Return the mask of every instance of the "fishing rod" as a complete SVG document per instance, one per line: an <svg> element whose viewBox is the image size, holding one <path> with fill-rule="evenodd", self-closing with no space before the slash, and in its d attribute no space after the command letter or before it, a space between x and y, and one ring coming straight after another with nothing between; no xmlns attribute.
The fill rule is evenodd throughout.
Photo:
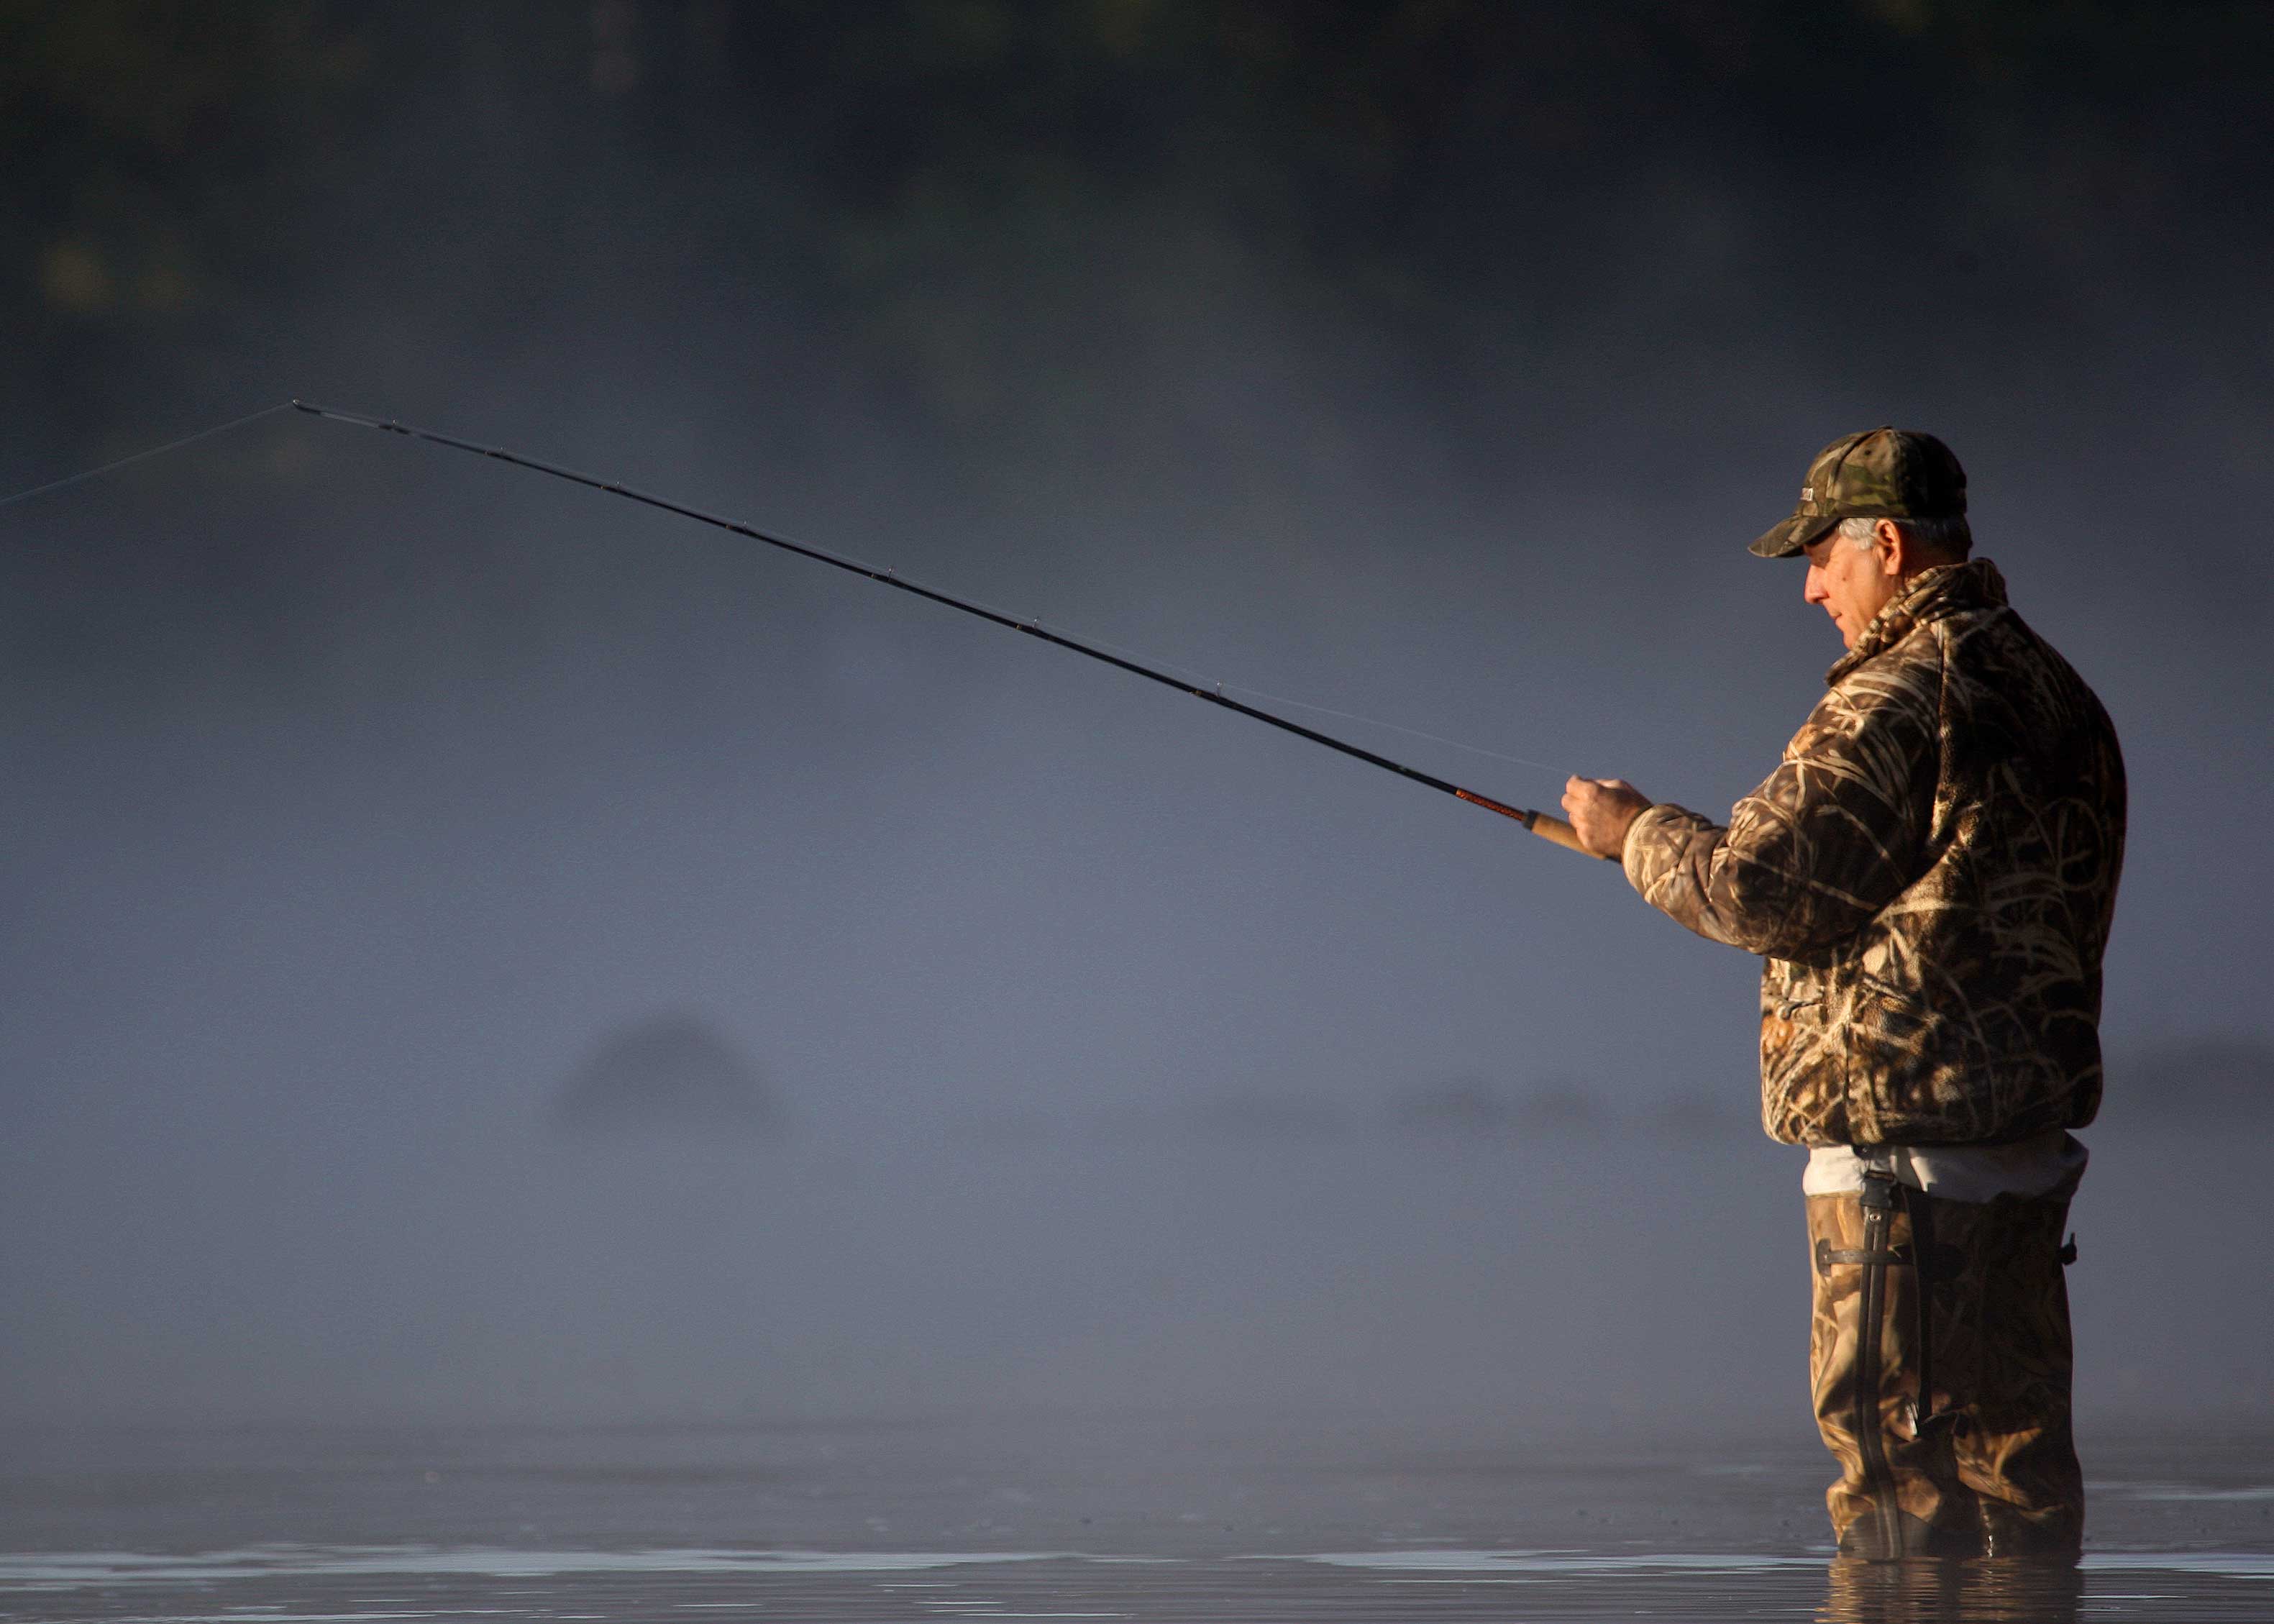
<svg viewBox="0 0 2274 1624"><path fill-rule="evenodd" d="M1520 823L1526 831L1574 852L1588 855L1570 823L1539 810L1516 808L1342 740L1231 698L1218 686L1211 688L1048 628L904 578L889 568L878 568L637 489L513 452L400 422L329 408L295 399L175 441L0 500L0 506L33 497L188 445L289 409L323 419L425 441L515 465L669 512L907 592L1092 658L1357 759Z"/></svg>
<svg viewBox="0 0 2274 1624"><path fill-rule="evenodd" d="M555 464L404 423L328 408L297 399L290 402L297 410L320 418L425 441L527 469L677 515L877 582L1092 658L1289 733L1519 823L1531 832L1570 850L1588 855L1570 823L1540 811L1513 807L1332 736L1229 697L1219 689L1202 686L1066 635L902 577L891 568L877 568L659 496Z"/></svg>

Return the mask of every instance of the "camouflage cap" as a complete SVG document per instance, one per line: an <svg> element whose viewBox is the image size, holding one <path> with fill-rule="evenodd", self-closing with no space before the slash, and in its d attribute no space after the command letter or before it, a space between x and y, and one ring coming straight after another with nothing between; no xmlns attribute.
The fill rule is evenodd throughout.
<svg viewBox="0 0 2274 1624"><path fill-rule="evenodd" d="M1811 462L1795 514L1751 543L1750 552L1766 559L1796 554L1841 520L1850 517L1936 518L1963 515L1967 507L1965 475L1955 455L1934 435L1884 426L1845 436L1824 448Z"/></svg>

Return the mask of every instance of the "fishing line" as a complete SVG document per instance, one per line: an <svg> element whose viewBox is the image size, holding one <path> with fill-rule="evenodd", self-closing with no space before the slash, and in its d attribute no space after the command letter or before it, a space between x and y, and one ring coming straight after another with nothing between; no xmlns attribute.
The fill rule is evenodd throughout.
<svg viewBox="0 0 2274 1624"><path fill-rule="evenodd" d="M1555 772L1549 764L1480 747L1374 717L1334 709L1239 683L1211 680L1192 668L1156 659L1153 662L1196 686L1218 688L1231 693L1247 695L1266 702L1383 729L1498 761ZM296 407L289 401L203 429L184 437L0 499L0 508L72 485L189 446ZM1134 661L1146 657L1085 633L1084 640ZM1019 618L1001 606L974 598L970 600L1013 620Z"/></svg>
<svg viewBox="0 0 2274 1624"><path fill-rule="evenodd" d="M1248 695L1274 703L1378 727L1501 762L1529 767L1560 777L1560 770L1543 763L1483 748L1380 718L1337 710L1233 683L1224 684L1229 691Z"/></svg>
<svg viewBox="0 0 2274 1624"><path fill-rule="evenodd" d="M177 440L128 455L118 460L0 498L0 508L117 470L137 462L177 450L293 408L289 401L202 430Z"/></svg>
<svg viewBox="0 0 2274 1624"><path fill-rule="evenodd" d="M1104 663L1371 764L1521 823L1526 830L1575 852L1585 852L1570 823L1544 812L1510 806L1352 743L1231 697L1226 684L1200 679L1104 644L1046 628L1040 621L910 581L888 567L875 567L658 495L510 451L400 422L331 409L297 399L244 416L161 446L1 499L0 508L88 479L218 435L290 409L330 421L433 443L530 470L697 521L940 604ZM1391 723L1239 688L1267 701L1374 726L1547 771L1547 764L1485 750Z"/></svg>

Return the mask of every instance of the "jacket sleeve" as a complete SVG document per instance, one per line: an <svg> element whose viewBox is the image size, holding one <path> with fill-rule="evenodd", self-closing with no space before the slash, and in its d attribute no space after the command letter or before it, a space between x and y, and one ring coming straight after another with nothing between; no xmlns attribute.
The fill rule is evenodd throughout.
<svg viewBox="0 0 2274 1624"><path fill-rule="evenodd" d="M1679 806L1660 803L1638 815L1627 836L1623 861L1629 880L1650 904L1701 936L1761 955L1791 959L1831 944L1858 931L1923 872L1939 767L1936 673L1864 667L1828 692L1789 744L1777 770L1735 807L1726 828Z"/></svg>

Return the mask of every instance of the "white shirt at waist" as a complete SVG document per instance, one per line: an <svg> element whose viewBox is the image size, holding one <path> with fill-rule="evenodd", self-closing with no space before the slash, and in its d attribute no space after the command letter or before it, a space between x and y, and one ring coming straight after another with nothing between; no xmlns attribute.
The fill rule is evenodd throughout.
<svg viewBox="0 0 2274 1624"><path fill-rule="evenodd" d="M1939 1198L1966 1202L1986 1202L2003 1193L2026 1197L2044 1194L2086 1164L2087 1147L2062 1130L2054 1130L2032 1139L2007 1144L1972 1146L1816 1147L1811 1149L1802 1184L1806 1196L1849 1194L1860 1192L1865 1169L1877 1165L1893 1173L1898 1180Z"/></svg>

